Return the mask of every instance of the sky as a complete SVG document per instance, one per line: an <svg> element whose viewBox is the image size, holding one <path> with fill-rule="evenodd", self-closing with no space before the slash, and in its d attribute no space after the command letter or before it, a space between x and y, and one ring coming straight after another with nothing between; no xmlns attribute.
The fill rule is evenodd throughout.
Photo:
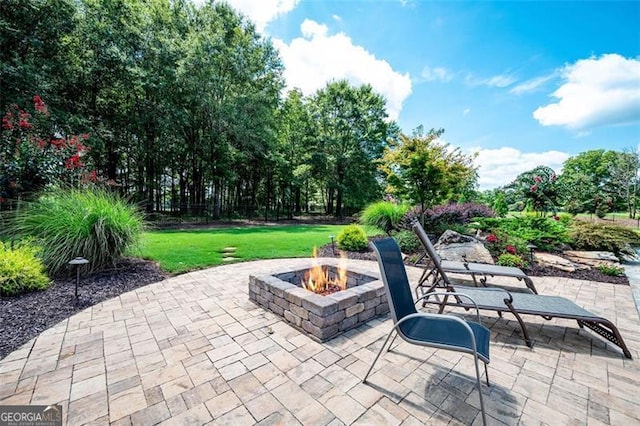
<svg viewBox="0 0 640 426"><path fill-rule="evenodd" d="M444 129L442 141L475 156L480 191L508 184L519 174L540 165L549 166L560 174L564 160L583 152L595 149L638 150L640 143L640 1L440 1L396 0L227 0L229 4L255 23L257 30L279 50L285 69L284 74L288 88L296 87L309 96L332 80L347 79L352 85L369 84L386 99L389 117L397 122L404 133L409 135L418 127Z"/></svg>

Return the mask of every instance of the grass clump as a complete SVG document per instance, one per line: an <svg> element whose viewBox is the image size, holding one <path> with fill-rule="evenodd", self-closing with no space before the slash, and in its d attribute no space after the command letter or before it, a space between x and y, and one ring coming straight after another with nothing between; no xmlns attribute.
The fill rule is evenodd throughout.
<svg viewBox="0 0 640 426"><path fill-rule="evenodd" d="M37 256L38 248L30 244L26 243L19 244L13 249L7 245L0 242L0 296L13 296L28 292L45 290L49 286L50 281L45 272L43 263Z"/></svg>
<svg viewBox="0 0 640 426"><path fill-rule="evenodd" d="M81 256L89 260L89 271L96 271L113 265L138 239L144 227L143 218L136 208L125 201L115 194L104 190L84 190L69 189L44 194L19 211L15 217L13 227L13 234L19 238L32 237L42 249L42 257L45 265L52 275L59 274L65 270L69 261L77 256Z"/></svg>
<svg viewBox="0 0 640 426"><path fill-rule="evenodd" d="M624 268L613 265L609 265L604 264L596 266L598 267L596 268L602 273L609 276L621 276L625 275Z"/></svg>
<svg viewBox="0 0 640 426"><path fill-rule="evenodd" d="M361 224L374 227L382 230L388 235L390 235L392 230L397 229L409 207L408 205L394 203L387 201L381 201L370 204L366 207L362 213L360 219Z"/></svg>
<svg viewBox="0 0 640 426"><path fill-rule="evenodd" d="M526 262L522 258L521 256L514 254L507 253L503 253L498 257L497 264L501 266L505 266L512 267L522 268L526 266Z"/></svg>
<svg viewBox="0 0 640 426"><path fill-rule="evenodd" d="M347 225L340 233L337 237L338 248L343 250L352 251L361 251L368 248L368 240L365 231L359 225Z"/></svg>

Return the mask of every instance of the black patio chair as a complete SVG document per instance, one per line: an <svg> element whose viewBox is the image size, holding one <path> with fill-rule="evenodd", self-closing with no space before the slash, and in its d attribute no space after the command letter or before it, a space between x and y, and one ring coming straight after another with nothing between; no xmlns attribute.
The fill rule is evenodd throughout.
<svg viewBox="0 0 640 426"><path fill-rule="evenodd" d="M479 312L477 312L477 322L466 321L454 315L418 312L416 308L400 250L395 240L389 238L376 241L372 243L378 262L388 302L394 325L362 381L367 382L368 377L392 335L399 336L405 341L412 344L472 354L474 358L475 366L477 387L479 394L483 423L486 424L486 418L481 387L479 360L484 363L487 385L489 385L487 365L490 361L489 354L490 331L480 324ZM424 296L428 297L439 293L432 292ZM460 294L460 298L471 299L467 296ZM391 350L392 341L387 350Z"/></svg>

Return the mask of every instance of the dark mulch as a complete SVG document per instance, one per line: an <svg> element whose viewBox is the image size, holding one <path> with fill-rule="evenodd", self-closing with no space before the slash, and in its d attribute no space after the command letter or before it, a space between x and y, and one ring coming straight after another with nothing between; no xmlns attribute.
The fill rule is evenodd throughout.
<svg viewBox="0 0 640 426"><path fill-rule="evenodd" d="M46 329L86 308L129 291L164 279L166 276L154 262L139 259L129 258L123 260L113 269L87 276L81 276L79 291L79 303L76 304L74 294L75 278L56 278L51 287L43 292L36 292L15 297L7 297L0 299L0 360ZM569 273L552 268L545 268L535 265L525 271L531 276L558 276L619 284L628 284L628 277L611 277L594 269ZM360 252L346 252L349 259L376 260L371 249ZM337 257L340 253L329 244L319 248L319 257Z"/></svg>
<svg viewBox="0 0 640 426"><path fill-rule="evenodd" d="M79 303L75 301L75 288L76 278L56 278L47 290L13 297L3 297L0 302L0 360L46 329L86 308L129 291L164 279L166 276L154 262L131 258L127 258L119 262L114 269L104 271L88 276L81 276L78 289Z"/></svg>

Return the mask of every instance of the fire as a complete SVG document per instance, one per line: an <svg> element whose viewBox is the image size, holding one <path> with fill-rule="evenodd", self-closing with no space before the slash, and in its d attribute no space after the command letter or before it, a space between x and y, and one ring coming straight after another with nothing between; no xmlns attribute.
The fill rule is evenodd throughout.
<svg viewBox="0 0 640 426"><path fill-rule="evenodd" d="M342 253L338 267L338 276L332 279L329 275L329 269L327 266L323 267L317 263L317 248L314 246L313 253L313 258L316 259L315 263L305 274L302 284L304 289L320 294L337 291L344 290L347 288L346 256Z"/></svg>

